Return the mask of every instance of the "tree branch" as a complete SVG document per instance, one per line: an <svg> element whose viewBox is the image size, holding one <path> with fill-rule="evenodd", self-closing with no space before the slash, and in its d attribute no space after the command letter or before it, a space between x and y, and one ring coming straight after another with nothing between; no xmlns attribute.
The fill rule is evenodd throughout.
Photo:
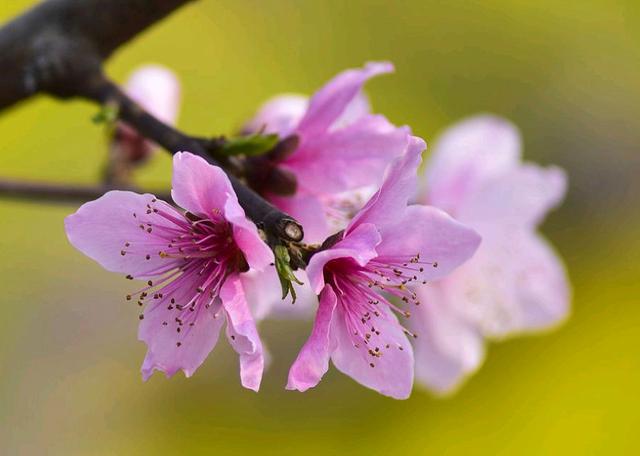
<svg viewBox="0 0 640 456"><path fill-rule="evenodd" d="M0 32L0 110L9 106L38 92L44 92L60 98L82 97L104 104L114 103L118 106L119 118L172 153L183 150L197 154L215 164L207 150L220 145L213 141L207 142L188 136L153 117L132 101L114 84L106 79L102 71L102 62L119 46L156 21L190 0L47 0L3 27ZM269 244L273 246L283 241L300 241L303 237L302 226L289 216L277 209L227 171L240 203L248 216L266 233Z"/></svg>
<svg viewBox="0 0 640 456"><path fill-rule="evenodd" d="M114 105L116 109L118 118L126 123L145 137L151 139L166 150L174 154L180 151L187 151L200 156L214 165L219 165L211 156L211 152L222 146L222 141L198 139L187 135L176 129L162 122L147 112L126 95L118 86L101 74L95 76L85 85L77 88L78 95L95 101L104 105ZM247 216L265 231L271 243L276 244L278 239L283 239L287 241L300 241L303 237L302 227L292 218L276 208L236 178L233 174L227 173L232 185Z"/></svg>
<svg viewBox="0 0 640 456"><path fill-rule="evenodd" d="M0 111L38 92L48 92L60 96L74 96L73 91L62 90L71 86L70 80L81 81L87 75L92 73L121 45L127 42L140 32L191 0L45 0L1 28L0 36Z"/></svg>
<svg viewBox="0 0 640 456"><path fill-rule="evenodd" d="M0 196L20 200L71 203L75 204L82 203L99 198L107 192L111 190L140 190L133 188L129 189L117 188L106 185L75 185L35 182L0 178ZM146 191L166 201L171 201L171 195L167 192L160 192Z"/></svg>

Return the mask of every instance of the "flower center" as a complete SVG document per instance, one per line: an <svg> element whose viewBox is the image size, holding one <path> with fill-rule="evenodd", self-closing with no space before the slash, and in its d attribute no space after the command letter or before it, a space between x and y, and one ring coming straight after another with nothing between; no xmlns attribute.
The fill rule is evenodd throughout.
<svg viewBox="0 0 640 456"><path fill-rule="evenodd" d="M144 288L126 296L128 301L136 297L138 305L142 306L146 304L145 313L140 315L141 320L148 316L153 318L163 307L176 315L166 319L166 312L160 312L163 316L157 323L175 331L178 348L197 321L199 313L219 304L217 297L225 280L231 272L245 270L247 266L244 256L234 241L231 227L219 210L215 210L204 219L187 212L182 216L166 203L153 199L144 214L132 214L141 229L146 233L145 240L125 243L121 255L142 255L147 261L156 255L165 260L159 267L146 273L144 277L152 277ZM134 278L129 274L128 279Z"/></svg>
<svg viewBox="0 0 640 456"><path fill-rule="evenodd" d="M384 328L390 325L399 326L404 333L416 339L417 335L409 331L393 317L393 311L408 319L412 315L404 307L411 304L416 306L421 303L412 288L416 285L426 285L426 281L419 279L419 275L428 267L438 267L438 263L420 261L420 254L410 257L378 257L361 267L351 258L342 258L329 262L325 270L325 279L334 289L345 318L345 323L354 347L363 350L370 358L370 367L375 367L375 360L383 356L384 350L393 349L405 350L402 345L395 343L393 347L389 339L384 333Z"/></svg>

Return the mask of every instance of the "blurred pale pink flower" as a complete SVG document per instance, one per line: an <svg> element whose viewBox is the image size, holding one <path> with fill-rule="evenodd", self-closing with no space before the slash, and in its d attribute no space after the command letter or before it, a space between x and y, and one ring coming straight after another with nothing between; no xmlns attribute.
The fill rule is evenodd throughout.
<svg viewBox="0 0 640 456"><path fill-rule="evenodd" d="M316 385L327 370L330 358L338 369L368 387L394 398L405 398L410 395L414 374L412 348L405 335L406 331L399 322L394 312L409 313L391 302L391 295L408 304L419 304L417 296L408 286L412 284L442 277L469 258L480 243L479 236L438 209L419 205L407 206L408 199L414 195L416 188L416 174L425 145L420 138L412 138L404 155L392 163L380 188L349 224L336 243L317 253L311 258L307 271L312 288L321 296L312 332L290 370L287 388L303 391Z"/></svg>
<svg viewBox="0 0 640 456"><path fill-rule="evenodd" d="M261 131L278 134L282 139L294 135L299 139L298 146L286 156L278 158L277 167L296 176L297 190L294 196L267 194L267 198L283 210L298 219L305 226L305 239L309 242L322 242L329 234L343 228L372 193L379 187L384 171L390 162L404 151L410 134L409 127L395 127L384 116L371 114L368 101L362 92L362 87L367 80L376 75L393 71L393 66L387 62L367 64L363 69L353 69L342 72L312 96L310 100L298 95L283 95L268 101L244 128L245 133Z"/></svg>
<svg viewBox="0 0 640 456"><path fill-rule="evenodd" d="M547 211L561 202L567 189L565 172L555 166L546 168L520 162L521 141L517 129L506 120L486 115L465 120L446 131L439 140L426 170L426 188L419 201L443 209L459 221L475 229L483 237L482 245L472 259L447 277L417 291L422 305L411 322L412 328L422 334L416 343L416 375L419 382L438 393L450 392L468 375L479 367L484 357L484 338L500 339L514 334L548 328L565 319L569 310L570 291L567 277L560 259L535 230Z"/></svg>
<svg viewBox="0 0 640 456"><path fill-rule="evenodd" d="M173 125L177 119L180 103L180 84L174 73L169 69L159 65L146 65L136 70L130 77L124 88L125 93L148 112L165 123ZM140 161L149 157L154 149L154 145L124 123L118 122L112 141L112 152L120 154L122 159L132 162Z"/></svg>
<svg viewBox="0 0 640 456"><path fill-rule="evenodd" d="M244 387L258 390L264 365L261 342L246 301L240 275L249 268L261 269L273 262L273 254L260 237L254 224L247 220L228 179L222 170L189 153L179 153L174 156L172 199L188 212L182 213L150 194L142 195L124 191L109 192L97 200L85 204L65 221L68 238L75 247L110 271L125 274L131 279L149 279L147 286L127 297L146 305L139 328L139 338L149 347L141 370L145 381L157 369L169 376L182 369L187 377L192 375L216 344L219 333L225 321L228 341L240 356L241 381Z"/></svg>
<svg viewBox="0 0 640 456"><path fill-rule="evenodd" d="M282 290L275 267L271 265L260 271L251 270L241 276L243 287L253 315L257 322L268 318L280 320L297 319L308 319L312 318L317 298L316 294L311 290L306 272L302 270L295 271L295 275L304 285L296 285L296 292L297 296L294 303L290 294L283 300Z"/></svg>

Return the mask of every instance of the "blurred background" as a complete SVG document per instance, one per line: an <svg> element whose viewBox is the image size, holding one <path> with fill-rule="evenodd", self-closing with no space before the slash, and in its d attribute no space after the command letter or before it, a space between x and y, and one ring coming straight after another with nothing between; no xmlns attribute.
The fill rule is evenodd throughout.
<svg viewBox="0 0 640 456"><path fill-rule="evenodd" d="M478 112L491 112L511 118L523 131L526 159L566 167L572 184L566 203L548 218L543 230L567 262L574 289L573 315L564 326L551 333L491 345L485 365L454 397L440 400L417 388L408 401L393 401L368 390L332 369L318 387L304 394L284 391L287 370L310 330L307 322L270 322L261 326L263 339L274 356L259 395L239 387L236 355L222 342L191 380L179 375L169 381L157 374L145 385L138 372L146 347L136 339L139 312L123 299L131 284L105 271L67 244L62 219L76 207L0 201L0 367L0 454L154 454L165 453L272 454L630 454L640 452L640 278L640 214L637 196L640 192L640 9L638 1L397 1L240 1L202 0L179 11L118 52L106 68L120 82L140 63L155 62L172 67L182 80L184 95L179 127L201 135L233 132L266 98L281 91L312 92L340 70L374 59L392 59L398 73L377 79L367 86L375 109L399 124L407 123L429 141L450 122ZM80 183L96 182L105 159L104 130L90 122L98 108L84 102L61 103L41 96L0 115L0 176ZM139 184L155 188L169 185L170 159L162 153L139 176ZM34 1L11 0L0 3L0 22L7 21Z"/></svg>

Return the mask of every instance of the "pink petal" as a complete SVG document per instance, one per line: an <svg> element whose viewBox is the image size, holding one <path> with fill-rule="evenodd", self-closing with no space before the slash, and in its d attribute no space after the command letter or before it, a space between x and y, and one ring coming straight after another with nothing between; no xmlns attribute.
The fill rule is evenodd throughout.
<svg viewBox="0 0 640 456"><path fill-rule="evenodd" d="M126 191L110 191L98 199L84 204L76 212L65 219L65 229L69 240L72 245L110 271L141 278L156 275L155 271L162 269L171 269L172 265L177 266L179 261L160 257L157 248L144 247L150 243L158 243L162 245L169 241L160 227L170 227L175 229L175 226L154 212L147 214L148 209L147 205L156 200L152 194L138 194ZM154 206L160 205L162 209L180 220L184 217L167 204L158 202ZM145 224L152 223L153 229Z"/></svg>
<svg viewBox="0 0 640 456"><path fill-rule="evenodd" d="M282 289L274 266L269 266L263 271L252 270L240 275L245 294L255 320L260 321L267 318L276 319L309 319L313 316L317 303L317 296L310 287L308 278L305 271L299 270L294 273L304 285L293 284L298 295L294 304L290 296L282 300Z"/></svg>
<svg viewBox="0 0 640 456"><path fill-rule="evenodd" d="M125 91L129 96L146 110L154 116L165 123L173 125L175 122L180 104L180 84L174 73L169 69L159 65L145 65L134 72L126 83Z"/></svg>
<svg viewBox="0 0 640 456"><path fill-rule="evenodd" d="M202 158L186 152L174 154L174 165L172 197L176 203L193 213L203 217L209 217L215 212L221 212L224 216L233 226L233 233L234 239L239 247L243 252L248 263L252 268L261 269L273 261L273 254L267 245L262 241L254 224L247 219L227 176L220 168L210 165Z"/></svg>
<svg viewBox="0 0 640 456"><path fill-rule="evenodd" d="M395 222L402 218L408 201L415 195L417 183L417 169L421 162L421 153L426 149L426 144L421 138L411 137L408 147L404 155L394 160L388 169L380 189L375 193L360 212L356 215L345 231L350 232L362 223L372 223L379 227Z"/></svg>
<svg viewBox="0 0 640 456"><path fill-rule="evenodd" d="M233 225L233 236L236 243L242 251L249 266L254 269L262 270L274 261L273 252L261 238L255 225L246 218L244 211L239 204L235 193L230 193L224 207L224 218Z"/></svg>
<svg viewBox="0 0 640 456"><path fill-rule="evenodd" d="M545 168L530 164L525 164L499 176L486 181L476 189L473 195L469 195L464 203L460 206L456 217L475 227L482 232L497 229L512 229L518 227L535 227L542 219L550 209L558 205L565 196L567 184L567 178L565 173L562 169L552 166Z"/></svg>
<svg viewBox="0 0 640 456"><path fill-rule="evenodd" d="M386 318L377 318L376 327L381 335L373 335L368 346L355 347L350 332L345 324L346 315L344 309L338 304L331 326L331 337L336 347L331 356L333 362L337 369L344 373L363 385L385 395L398 399L405 399L409 397L412 389L414 373L414 361L412 348L395 316L384 306L379 309L386 314ZM367 347L379 349L381 356L375 358L369 354Z"/></svg>
<svg viewBox="0 0 640 456"><path fill-rule="evenodd" d="M143 108L157 118L170 125L175 124L180 104L180 85L173 72L166 68L156 65L146 65L135 71L126 84L124 91ZM114 157L121 158L128 161L137 161L148 157L154 150L154 144L143 137L135 130L131 128L125 123L119 122L111 144Z"/></svg>
<svg viewBox="0 0 640 456"><path fill-rule="evenodd" d="M189 378L203 362L216 344L224 318L218 311L219 305L208 308L201 306L197 307L194 325L179 325L176 321L177 312L175 308L169 309L165 303L153 303L149 309L145 309L144 318L140 323L138 339L146 343L148 350L142 366L142 374L145 381L157 370L165 373L167 377L172 377L178 370L182 370ZM181 331L177 332L178 327Z"/></svg>
<svg viewBox="0 0 640 456"><path fill-rule="evenodd" d="M230 344L239 355L240 359L240 371L242 386L258 392L261 381L264 365L263 349L253 318L250 313L240 279L236 274L227 278L220 291L220 298L227 317L227 336Z"/></svg>
<svg viewBox="0 0 640 456"><path fill-rule="evenodd" d="M295 174L300 188L305 189L311 193L335 193L370 185L378 186L389 163L404 152L409 138L409 129L405 127L397 128L380 115L365 115L344 128L305 141L296 152L283 162L282 166ZM337 171L328 173L329 168Z"/></svg>
<svg viewBox="0 0 640 456"><path fill-rule="evenodd" d="M213 211L222 211L229 195L236 195L227 176L220 168L209 164L202 158L187 152L178 152L173 157L172 197L177 205L197 215L204 217L210 217Z"/></svg>
<svg viewBox="0 0 640 456"><path fill-rule="evenodd" d="M311 98L308 110L296 130L304 137L309 137L327 131L341 116L347 107L360 91L364 83L370 78L376 75L393 71L393 66L387 62L378 63L374 62L366 65L364 69L355 69L344 71L330 81Z"/></svg>
<svg viewBox="0 0 640 456"><path fill-rule="evenodd" d="M279 135L281 138L289 136L294 130L306 112L309 102L306 96L295 94L285 94L274 97L262 105L254 117L242 129L243 133L255 133L262 131L266 134L274 133Z"/></svg>
<svg viewBox="0 0 640 456"><path fill-rule="evenodd" d="M433 154L426 169L428 195L424 195L421 200L434 205L455 215L458 208L467 197L471 196L479 184L512 168L518 163L520 157L521 141L519 133L515 126L503 119L488 115L481 115L463 121L446 130L436 143Z"/></svg>
<svg viewBox="0 0 640 456"><path fill-rule="evenodd" d="M287 389L303 391L316 386L328 369L330 355L332 351L329 334L332 320L337 300L336 295L328 284L321 292L319 304L311 335L299 353L289 372Z"/></svg>
<svg viewBox="0 0 640 456"><path fill-rule="evenodd" d="M346 107L341 115L333 124L331 128L332 130L336 130L344 128L361 118L371 113L371 105L368 96L361 89Z"/></svg>
<svg viewBox="0 0 640 456"><path fill-rule="evenodd" d="M543 329L557 324L566 318L569 311L570 291L566 273L559 259L544 240L532 233L520 230L485 238L483 244L474 258L445 280L448 291L452 296L451 301L459 314L477 327L484 335L495 338L503 338L519 332Z"/></svg>
<svg viewBox="0 0 640 456"><path fill-rule="evenodd" d="M420 287L417 291L421 305L412 312L412 316L409 320L412 331L418 336L414 343L416 380L425 387L439 394L447 394L456 389L467 376L479 368L484 358L484 344L482 336L467 322L456 314L448 298L445 288L437 282L425 287Z"/></svg>
<svg viewBox="0 0 640 456"><path fill-rule="evenodd" d="M306 269L312 288L316 293L320 293L325 284L324 279L324 269L326 264L333 260L341 258L351 258L362 266L366 265L371 259L377 257L376 247L381 241L380 235L376 227L371 224L364 223L349 233L339 242L330 248L319 252L313 255Z"/></svg>
<svg viewBox="0 0 640 456"><path fill-rule="evenodd" d="M527 330L534 330L545 329L558 325L569 316L571 292L568 277L560 258L543 238L539 236L525 236L519 245L522 258L521 268L516 283L517 296L523 310L523 328Z"/></svg>
<svg viewBox="0 0 640 456"><path fill-rule="evenodd" d="M395 257L402 256L411 257L419 253L423 267L423 271L414 273L421 280L431 281L443 277L472 257L480 244L481 238L475 231L458 222L441 210L427 206L416 205L406 208L404 216L393 225L388 225L382 232L382 241L377 248L378 256L378 261L385 262L385 257Z"/></svg>
<svg viewBox="0 0 640 456"><path fill-rule="evenodd" d="M324 208L319 199L315 196L297 192L294 196L288 197L284 197L273 195L268 196L269 201L281 210L295 218L304 228L304 240L308 243L321 243L330 235L327 221L325 215Z"/></svg>

